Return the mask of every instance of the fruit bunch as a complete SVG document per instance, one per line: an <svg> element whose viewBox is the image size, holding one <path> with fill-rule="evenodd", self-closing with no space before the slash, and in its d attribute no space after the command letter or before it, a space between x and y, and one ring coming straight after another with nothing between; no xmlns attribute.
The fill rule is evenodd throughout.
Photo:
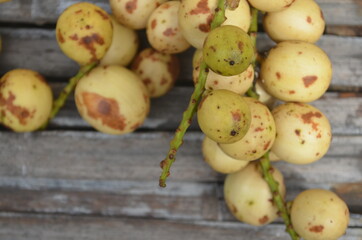
<svg viewBox="0 0 362 240"><path fill-rule="evenodd" d="M258 226L267 224L281 216L292 239L337 239L345 233L349 219L349 212L345 203L336 195L328 190L314 189L301 192L288 207L285 201L286 190L282 173L276 167L271 165L270 161L284 161L290 164L309 164L319 160L326 154L331 143L332 133L330 124L324 113L310 104L326 93L332 78L332 64L327 54L314 43L320 38L323 33L325 24L322 11L314 0L279 0L271 2L263 0L217 1L202 1L182 0L178 14L181 31L186 40L196 48L193 61L195 89L187 109L171 143L166 159L161 162L162 173L160 177L160 186L164 187L177 151L182 143L182 137L190 123L193 113L197 114L197 121L205 137L202 144L202 151L205 161L216 171L227 175L224 184L224 197L229 210L239 221ZM264 12L263 26L267 34L276 44L270 49L265 57L256 52L256 42L258 11Z"/></svg>

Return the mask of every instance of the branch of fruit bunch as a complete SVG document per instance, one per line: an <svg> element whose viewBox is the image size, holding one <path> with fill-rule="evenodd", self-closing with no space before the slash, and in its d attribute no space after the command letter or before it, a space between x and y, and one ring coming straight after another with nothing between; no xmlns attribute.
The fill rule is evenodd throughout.
<svg viewBox="0 0 362 240"><path fill-rule="evenodd" d="M273 199L274 204L276 205L284 222L286 226L286 232L290 235L291 239L295 240L299 240L300 239L298 235L295 231L292 225L289 212L283 197L280 193L278 188L279 184L273 177L272 173L273 169L270 163L269 155L268 151L260 160L260 164L264 178L268 185L272 193Z"/></svg>
<svg viewBox="0 0 362 240"><path fill-rule="evenodd" d="M208 72L207 64L203 61L200 65L200 71L197 83L191 96L187 109L184 111L182 119L180 124L176 130L173 138L170 143L170 147L167 155L165 159L159 163L162 170L159 180L159 187L166 187L166 180L170 173L171 164L172 165L176 159L176 154L179 148L183 142L183 138L187 130L191 123L193 116L197 110L198 104L205 90L205 84ZM211 23L211 30L221 25L225 20L225 16L226 0L219 0L217 7L215 10L215 14Z"/></svg>
<svg viewBox="0 0 362 240"><path fill-rule="evenodd" d="M98 65L98 62L93 62L86 65L82 66L76 75L70 79L68 83L63 89L56 100L54 100L51 112L48 121L42 125L39 129L39 130L43 130L47 127L49 122L53 119L64 105L67 99L71 92L75 89L76 85L80 79Z"/></svg>

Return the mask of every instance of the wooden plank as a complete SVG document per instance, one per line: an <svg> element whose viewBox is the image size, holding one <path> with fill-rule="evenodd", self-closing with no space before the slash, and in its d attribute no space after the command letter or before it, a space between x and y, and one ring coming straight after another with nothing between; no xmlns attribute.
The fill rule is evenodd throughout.
<svg viewBox="0 0 362 240"><path fill-rule="evenodd" d="M5 133L0 133L0 166L0 173L2 185L15 184L17 178L24 179L24 185L33 178L77 180L150 180L156 187L160 171L159 163L165 156L171 134L163 132L151 133L136 133L124 136L109 136L94 132L64 132L52 131L27 134ZM303 188L304 184L315 185L327 183L330 187L335 184L361 181L361 136L349 137L343 137L335 136L329 153L322 159L312 164L306 165L294 165L281 162L275 164L284 174L287 181L296 188ZM201 147L202 133L188 133L171 172L170 184L174 181L218 181L223 179L223 175L217 174L202 161ZM346 138L350 139L344 144L338 144ZM352 150L349 156L348 150Z"/></svg>
<svg viewBox="0 0 362 240"><path fill-rule="evenodd" d="M282 240L286 240L291 238L284 232L284 225L278 224L274 224L261 227L254 227L239 223L204 221L173 221L142 219L126 218L107 218L95 217L47 215L9 214L2 213L0 219L0 238L5 239L28 240L69 240L73 239L84 240L97 240L101 239L114 240L122 238L122 240L143 240L146 238L149 240L157 240L161 239L170 240L198 240L202 239L213 240L220 240L218 239L231 240L237 239L246 240L252 239L265 240L275 239ZM362 230L358 228L349 228L344 236L339 239L344 240L359 240L362 233Z"/></svg>
<svg viewBox="0 0 362 240"><path fill-rule="evenodd" d="M14 68L29 68L38 71L50 79L53 78L68 78L74 75L78 69L78 65L63 54L57 44L55 38L54 30L50 29L22 29L0 28L0 34L3 35L3 51L0 55L0 75ZM331 59L334 69L334 73L332 81L332 85L352 86L362 86L362 38L352 37L324 36L318 41L318 45L327 52ZM181 62L182 70L178 82L192 84L192 65L191 61L194 49L190 49L178 55ZM265 34L259 34L258 47L259 51L264 51L269 49L275 45Z"/></svg>
<svg viewBox="0 0 362 240"><path fill-rule="evenodd" d="M0 21L7 22L17 22L38 24L55 23L58 17L66 7L79 1L76 0L49 0L45 1L39 0L26 1L20 0L12 0L11 2L3 4L0 8ZM349 0L317 0L316 2L319 4L324 14L324 17L327 23L333 25L361 25L361 5L359 1ZM110 8L108 1L96 0L87 1L98 5L110 13Z"/></svg>

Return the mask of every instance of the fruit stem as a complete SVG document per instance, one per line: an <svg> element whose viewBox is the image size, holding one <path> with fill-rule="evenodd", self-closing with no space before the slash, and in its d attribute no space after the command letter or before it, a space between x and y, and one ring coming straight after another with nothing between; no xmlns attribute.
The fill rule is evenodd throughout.
<svg viewBox="0 0 362 240"><path fill-rule="evenodd" d="M292 225L289 212L283 197L280 193L278 188L279 184L274 178L272 174L273 170L272 165L271 167L269 156L269 152L267 152L260 160L260 164L264 178L268 185L272 193L273 199L274 204L276 205L281 216L284 221L284 223L286 226L286 231L290 236L292 240L298 240L300 239L298 235L295 231Z"/></svg>
<svg viewBox="0 0 362 240"><path fill-rule="evenodd" d="M57 99L53 101L53 104L51 112L48 119L39 129L39 130L43 130L47 127L49 122L53 119L64 105L66 101L66 100L70 94L75 88L79 80L85 75L98 65L98 62L93 62L88 64L81 67L78 72L74 77L70 78L68 83L63 89L60 93Z"/></svg>
<svg viewBox="0 0 362 240"><path fill-rule="evenodd" d="M183 138L187 130L191 123L193 117L197 110L198 105L201 98L205 90L205 84L208 72L209 71L205 62L203 60L200 66L200 71L197 83L191 96L187 109L184 111L181 122L176 130L173 138L170 143L170 147L167 155L165 159L159 163L162 170L162 172L159 178L159 187L166 187L166 180L170 173L171 164L172 165L176 159L176 154L183 142ZM215 14L211 23L211 30L219 26L224 22L226 18L225 16L226 0L219 0L217 7L215 10Z"/></svg>

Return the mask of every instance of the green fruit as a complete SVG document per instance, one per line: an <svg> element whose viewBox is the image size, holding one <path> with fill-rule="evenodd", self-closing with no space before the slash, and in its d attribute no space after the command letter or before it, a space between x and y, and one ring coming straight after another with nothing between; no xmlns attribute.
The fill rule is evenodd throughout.
<svg viewBox="0 0 362 240"><path fill-rule="evenodd" d="M204 43L203 52L203 56L204 60L209 67L215 72L222 75L226 76L230 76L239 74L246 70L251 63L254 57L254 49L252 41L248 34L245 31L238 27L229 25L225 25L217 28L211 31L207 37Z"/></svg>
<svg viewBox="0 0 362 240"><path fill-rule="evenodd" d="M232 143L237 141L244 137L249 128L251 120L251 114L247 103L240 95L228 90L215 90L208 92L199 103L197 115L199 126L206 136L218 143Z"/></svg>

